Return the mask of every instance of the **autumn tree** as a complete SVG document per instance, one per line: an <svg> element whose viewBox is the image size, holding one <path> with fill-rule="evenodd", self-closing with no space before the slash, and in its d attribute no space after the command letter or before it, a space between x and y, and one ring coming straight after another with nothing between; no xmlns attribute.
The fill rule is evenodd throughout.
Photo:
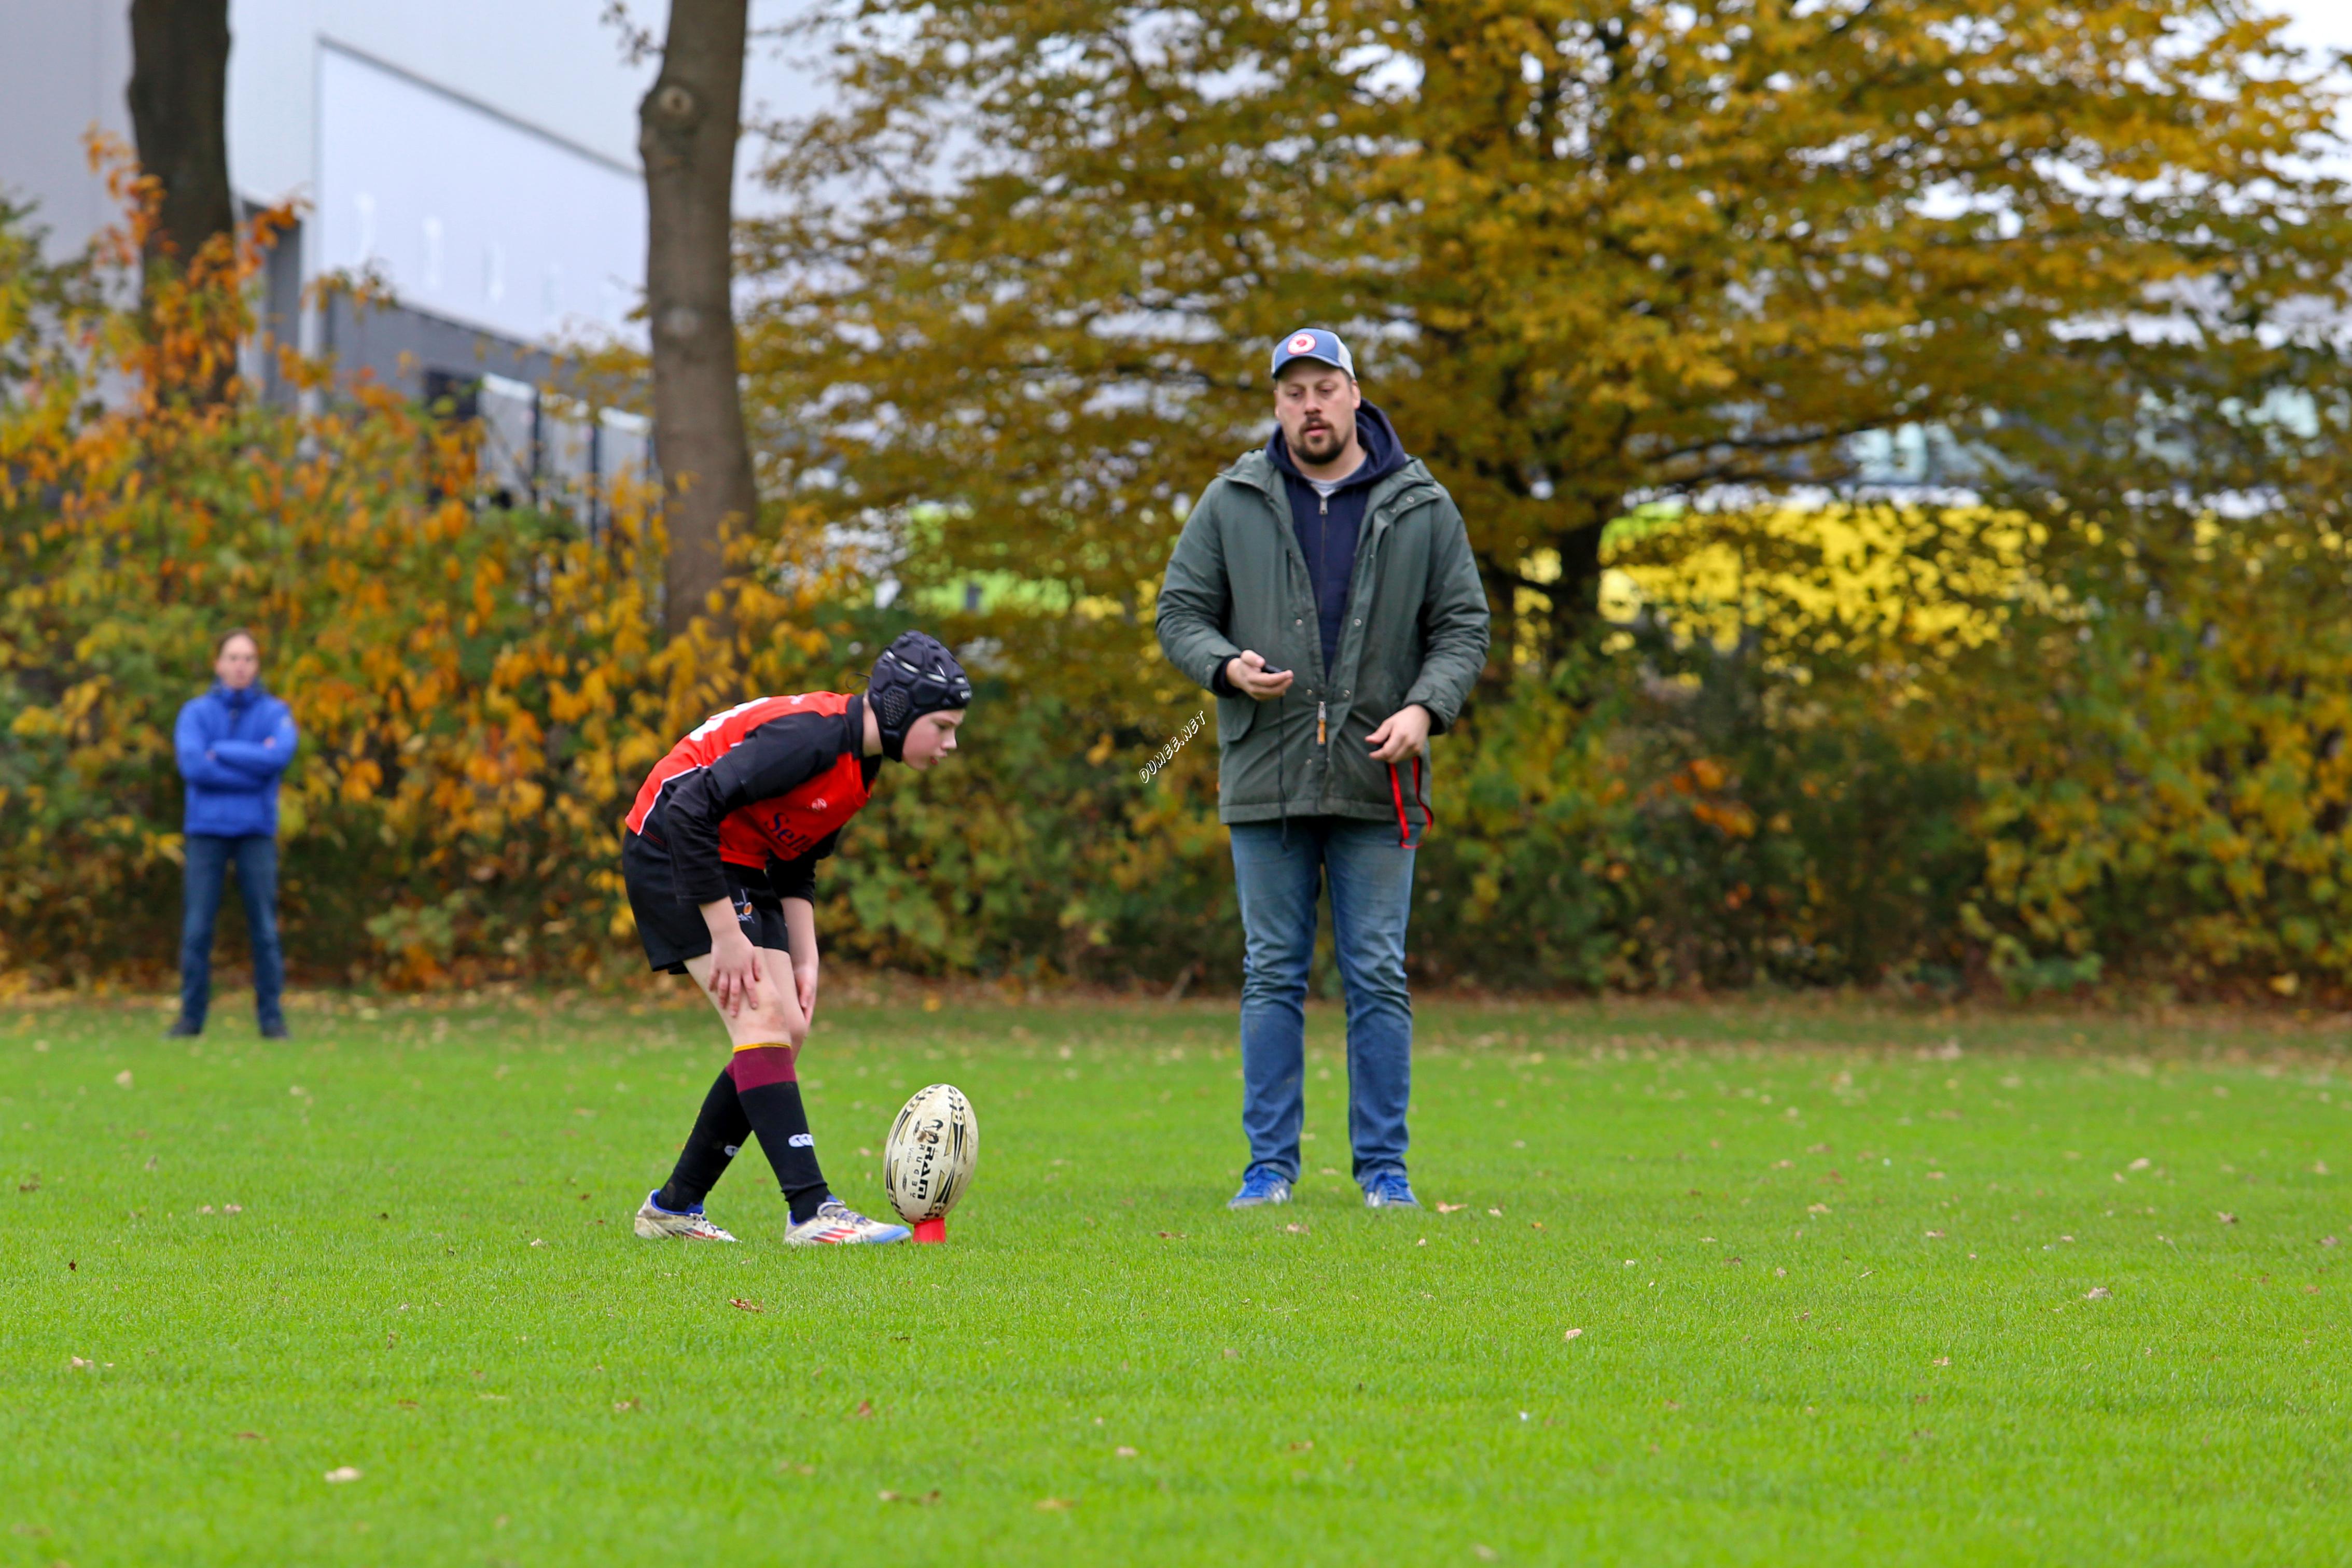
<svg viewBox="0 0 2352 1568"><path fill-rule="evenodd" d="M654 436L668 494L665 619L671 636L682 634L696 618L713 616L725 570L724 538L754 519L758 500L739 391L738 343L732 305L731 204L748 22L748 0L672 0L658 76L640 104L640 146L648 198L646 310L652 345Z"/></svg>
<svg viewBox="0 0 2352 1568"><path fill-rule="evenodd" d="M773 164L785 214L753 235L769 293L749 333L757 395L796 444L775 456L834 515L883 524L940 502L916 576L1002 568L1135 614L1148 602L1187 497L1266 428L1264 346L1299 322L1329 323L1354 338L1366 390L1460 499L1498 612L1518 616L1517 646L1557 653L1591 629L1605 528L1643 501L1734 497L1849 482L1857 434L1930 425L1971 455L1977 486L2068 517L2165 482L2151 418L2235 452L2211 476L2260 487L2266 435L2243 440L2247 413L2281 396L2329 403L2342 375L2325 327L2343 300L2345 190L2303 158L2329 139L2333 93L2242 0L1698 0L1220 1L1181 9L1108 0L931 5L920 0L841 0L830 14L843 90Z"/></svg>
<svg viewBox="0 0 2352 1568"><path fill-rule="evenodd" d="M152 208L142 237L150 301L156 298L152 277L157 268L185 269L204 257L213 266L225 266L234 233L235 216L226 141L226 80L230 42L227 0L131 0L129 9L133 67L127 95L141 169L153 182ZM224 342L205 358L204 372L190 386L210 402L226 397L234 368L234 342Z"/></svg>

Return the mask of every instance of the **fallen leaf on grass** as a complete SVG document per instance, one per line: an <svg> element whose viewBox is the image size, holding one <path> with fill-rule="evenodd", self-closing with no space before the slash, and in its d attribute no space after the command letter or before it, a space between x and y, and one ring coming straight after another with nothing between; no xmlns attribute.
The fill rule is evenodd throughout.
<svg viewBox="0 0 2352 1568"><path fill-rule="evenodd" d="M115 1076L114 1081L117 1085L127 1089L133 1086L133 1072L126 1068Z"/></svg>
<svg viewBox="0 0 2352 1568"><path fill-rule="evenodd" d="M2112 1292L2107 1287L2095 1287L2085 1292L2084 1300L2104 1300L2112 1299Z"/></svg>
<svg viewBox="0 0 2352 1568"><path fill-rule="evenodd" d="M1284 1232L1289 1234L1305 1234L1308 1232L1308 1226L1302 1223L1285 1224Z"/></svg>
<svg viewBox="0 0 2352 1568"><path fill-rule="evenodd" d="M1066 1511L1076 1507L1075 1500L1055 1497L1049 1497L1039 1500L1034 1506L1038 1511Z"/></svg>
<svg viewBox="0 0 2352 1568"><path fill-rule="evenodd" d="M85 1370L92 1368L95 1364L93 1361L77 1356L72 1356L69 1361L69 1370Z"/></svg>
<svg viewBox="0 0 2352 1568"><path fill-rule="evenodd" d="M1807 1213L1824 1215L1833 1212L1830 1207L1824 1204L1814 1203L1808 1206Z"/></svg>
<svg viewBox="0 0 2352 1568"><path fill-rule="evenodd" d="M1300 1451L1310 1450L1315 1447L1311 1438L1294 1442L1288 1445L1290 1451Z"/></svg>
<svg viewBox="0 0 2352 1568"><path fill-rule="evenodd" d="M2320 1293L2321 1287L2315 1284L2304 1286L2305 1293L2315 1294Z"/></svg>
<svg viewBox="0 0 2352 1568"><path fill-rule="evenodd" d="M2137 1157L2129 1163L2126 1169L2135 1172L2149 1168L2151 1161L2145 1157Z"/></svg>
<svg viewBox="0 0 2352 1568"><path fill-rule="evenodd" d="M730 1305L743 1311L755 1313L762 1312L764 1309L760 1303L742 1298L730 1298Z"/></svg>
<svg viewBox="0 0 2352 1568"><path fill-rule="evenodd" d="M1570 1328L1564 1331L1563 1339L1567 1341L1572 1341L1581 1336L1585 1331L1580 1328Z"/></svg>
<svg viewBox="0 0 2352 1568"><path fill-rule="evenodd" d="M854 1417L870 1417L876 1413L870 1400L862 1399L853 1414Z"/></svg>
<svg viewBox="0 0 2352 1568"><path fill-rule="evenodd" d="M2238 1223L2238 1218L2234 1213L2217 1211L2216 1218L2219 1222L2224 1225L2234 1225Z"/></svg>
<svg viewBox="0 0 2352 1568"><path fill-rule="evenodd" d="M1926 1232L1926 1239L1945 1239L1946 1231L1939 1229L1931 1229Z"/></svg>
<svg viewBox="0 0 2352 1568"><path fill-rule="evenodd" d="M1540 1221L1530 1221L1530 1228L1542 1230L1547 1228L1545 1223Z"/></svg>
<svg viewBox="0 0 2352 1568"><path fill-rule="evenodd" d="M877 1492L877 1500L887 1503L901 1502L920 1506L926 1506L939 1502L941 1495L937 1488L926 1493L918 1495L903 1495L894 1490L885 1490Z"/></svg>
<svg viewBox="0 0 2352 1568"><path fill-rule="evenodd" d="M1460 1211L1467 1207L1467 1204L1450 1204L1440 1200L1436 1205L1437 1211L1441 1214L1448 1214Z"/></svg>
<svg viewBox="0 0 2352 1568"><path fill-rule="evenodd" d="M259 1433L250 1430L236 1432L233 1436L236 1440L253 1440L257 1441L264 1440Z"/></svg>
<svg viewBox="0 0 2352 1568"><path fill-rule="evenodd" d="M1483 1561L1495 1561L1498 1554L1494 1549L1482 1543L1473 1543L1473 1552Z"/></svg>
<svg viewBox="0 0 2352 1568"><path fill-rule="evenodd" d="M1666 1398L1664 1402L1664 1407L1670 1410L1677 1410L1682 1407L1677 1401Z"/></svg>
<svg viewBox="0 0 2352 1568"><path fill-rule="evenodd" d="M1224 1359L1239 1359L1239 1352L1232 1348L1225 1348L1222 1353Z"/></svg>
<svg viewBox="0 0 2352 1568"><path fill-rule="evenodd" d="M1498 1207L1490 1207L1486 1211L1489 1217L1501 1218L1503 1211Z"/></svg>
<svg viewBox="0 0 2352 1568"><path fill-rule="evenodd" d="M223 1206L223 1212L228 1214L235 1214L243 1212L243 1206L232 1203Z"/></svg>
<svg viewBox="0 0 2352 1568"><path fill-rule="evenodd" d="M324 1472L324 1480L331 1484L341 1484L360 1479L363 1472L356 1468L346 1465Z"/></svg>
<svg viewBox="0 0 2352 1568"><path fill-rule="evenodd" d="M1138 1457L1139 1450L1131 1447L1126 1446L1120 1446L1114 1448L1115 1457L1129 1458Z"/></svg>
<svg viewBox="0 0 2352 1568"><path fill-rule="evenodd" d="M641 1402L637 1397L614 1401L613 1409L617 1413L637 1410L641 1407Z"/></svg>
<svg viewBox="0 0 2352 1568"><path fill-rule="evenodd" d="M2312 1174L2322 1176L2331 1175L2330 1169L2324 1160L2315 1162L2311 1168Z"/></svg>
<svg viewBox="0 0 2352 1568"><path fill-rule="evenodd" d="M1939 1367L1949 1366L1951 1363L1949 1356L1939 1356L1933 1359L1932 1364Z"/></svg>
<svg viewBox="0 0 2352 1568"><path fill-rule="evenodd" d="M1164 1239L1189 1239L1188 1233L1161 1230L1156 1233L1159 1238Z"/></svg>
<svg viewBox="0 0 2352 1568"><path fill-rule="evenodd" d="M2318 1244L2324 1248L2333 1248L2339 1245L2338 1239L2333 1236L2327 1236L2321 1239Z"/></svg>

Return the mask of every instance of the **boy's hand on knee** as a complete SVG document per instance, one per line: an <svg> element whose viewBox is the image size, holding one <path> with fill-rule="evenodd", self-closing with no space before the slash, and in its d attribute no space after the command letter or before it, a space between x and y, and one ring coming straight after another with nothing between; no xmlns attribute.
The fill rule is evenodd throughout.
<svg viewBox="0 0 2352 1568"><path fill-rule="evenodd" d="M734 1016L757 997L761 976L756 950L734 922L731 906L722 902L712 906L727 911L723 924L717 918L710 918L712 939L709 988L714 1000L726 1015Z"/></svg>
<svg viewBox="0 0 2352 1568"><path fill-rule="evenodd" d="M814 1010L818 987L818 966L814 960L803 964L796 963L794 967L795 989L800 1009L804 1023L813 1023Z"/></svg>

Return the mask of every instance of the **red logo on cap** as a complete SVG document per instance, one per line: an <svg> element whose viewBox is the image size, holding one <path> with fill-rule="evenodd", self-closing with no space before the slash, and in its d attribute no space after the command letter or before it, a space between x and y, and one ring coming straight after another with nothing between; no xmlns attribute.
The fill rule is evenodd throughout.
<svg viewBox="0 0 2352 1568"><path fill-rule="evenodd" d="M1311 333L1302 333L1296 336L1289 341L1288 348L1294 353L1305 353L1316 348L1316 340Z"/></svg>

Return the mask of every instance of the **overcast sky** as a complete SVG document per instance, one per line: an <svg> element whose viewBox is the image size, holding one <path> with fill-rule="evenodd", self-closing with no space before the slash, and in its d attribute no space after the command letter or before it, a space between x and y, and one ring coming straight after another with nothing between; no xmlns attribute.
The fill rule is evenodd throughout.
<svg viewBox="0 0 2352 1568"><path fill-rule="evenodd" d="M2295 21L2293 36L2295 41L2307 47L2352 49L2352 0L2271 0L2272 8L2292 16Z"/></svg>

